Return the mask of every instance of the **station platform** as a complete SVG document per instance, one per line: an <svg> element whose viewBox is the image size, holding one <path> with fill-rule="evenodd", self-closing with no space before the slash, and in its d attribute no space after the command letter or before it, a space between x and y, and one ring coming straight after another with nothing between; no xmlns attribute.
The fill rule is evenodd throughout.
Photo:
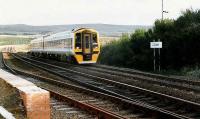
<svg viewBox="0 0 200 119"><path fill-rule="evenodd" d="M33 83L26 80L22 78L5 71L2 69L0 69L0 81L1 79L11 86L15 88L19 92L20 98L21 98L26 111L26 117L29 119L50 119L50 93L47 91L38 87L34 84Z"/></svg>

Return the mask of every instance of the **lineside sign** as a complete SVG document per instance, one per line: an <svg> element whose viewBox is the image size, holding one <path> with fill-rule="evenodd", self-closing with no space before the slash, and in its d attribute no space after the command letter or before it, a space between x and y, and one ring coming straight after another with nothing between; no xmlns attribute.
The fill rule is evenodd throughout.
<svg viewBox="0 0 200 119"><path fill-rule="evenodd" d="M150 42L150 48L162 48L162 42Z"/></svg>

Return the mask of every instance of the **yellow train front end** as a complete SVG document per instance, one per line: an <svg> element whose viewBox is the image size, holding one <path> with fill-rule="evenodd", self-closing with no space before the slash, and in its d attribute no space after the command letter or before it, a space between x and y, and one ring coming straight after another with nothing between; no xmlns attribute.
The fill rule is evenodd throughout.
<svg viewBox="0 0 200 119"><path fill-rule="evenodd" d="M81 28L74 31L74 50L75 56L74 56L78 64L89 64L96 63L100 52L99 33L98 35L98 32L96 30L92 29L85 28Z"/></svg>

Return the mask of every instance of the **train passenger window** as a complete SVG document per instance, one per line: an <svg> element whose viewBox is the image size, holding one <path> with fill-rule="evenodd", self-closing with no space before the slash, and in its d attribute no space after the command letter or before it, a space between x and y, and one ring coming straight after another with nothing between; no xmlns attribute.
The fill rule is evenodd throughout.
<svg viewBox="0 0 200 119"><path fill-rule="evenodd" d="M62 41L63 43L63 47L66 48L67 48L67 39L63 39Z"/></svg>
<svg viewBox="0 0 200 119"><path fill-rule="evenodd" d="M75 46L76 49L81 49L82 48L81 41L81 33L77 33L76 35Z"/></svg>
<svg viewBox="0 0 200 119"><path fill-rule="evenodd" d="M73 47L72 42L72 38L70 38L69 41L69 48L73 49L72 48L72 45Z"/></svg>

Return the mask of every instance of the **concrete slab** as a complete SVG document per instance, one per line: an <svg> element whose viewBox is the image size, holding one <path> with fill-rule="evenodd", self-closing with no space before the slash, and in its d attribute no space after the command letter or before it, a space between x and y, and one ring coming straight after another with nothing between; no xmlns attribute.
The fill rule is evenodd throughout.
<svg viewBox="0 0 200 119"><path fill-rule="evenodd" d="M0 106L0 114L3 118L8 119L15 119L15 117L11 114L13 113L8 112L4 107Z"/></svg>
<svg viewBox="0 0 200 119"><path fill-rule="evenodd" d="M27 118L30 119L50 119L50 93L47 91L38 87L34 84L22 78L5 71L1 69L0 70L0 78L4 80L5 80L6 84L7 83L18 90L20 94L22 100L26 110ZM0 111L1 113L1 109Z"/></svg>

